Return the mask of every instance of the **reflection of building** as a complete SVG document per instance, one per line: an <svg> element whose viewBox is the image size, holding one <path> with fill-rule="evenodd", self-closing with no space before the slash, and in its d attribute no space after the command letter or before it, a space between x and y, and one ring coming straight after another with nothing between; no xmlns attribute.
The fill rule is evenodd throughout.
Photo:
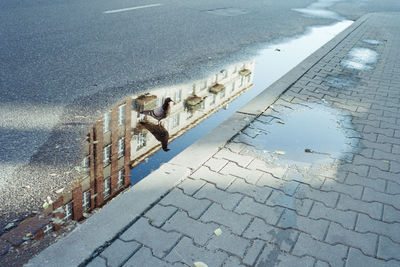
<svg viewBox="0 0 400 267"><path fill-rule="evenodd" d="M96 207L100 207L130 184L130 167L134 166L146 157L160 148L160 143L143 127L138 123L146 117L139 112L160 106L165 98L170 97L176 102L171 107L171 114L162 122L169 134L170 138L174 138L182 134L212 113L225 105L252 85L254 62L248 62L231 66L203 80L198 81L190 85L158 89L141 96L127 99L113 108L96 121L89 133L84 148L84 156L81 166L76 167L80 174L71 190L65 190L49 209L62 220L52 220L58 225L69 219L80 220L84 218L86 214Z"/></svg>

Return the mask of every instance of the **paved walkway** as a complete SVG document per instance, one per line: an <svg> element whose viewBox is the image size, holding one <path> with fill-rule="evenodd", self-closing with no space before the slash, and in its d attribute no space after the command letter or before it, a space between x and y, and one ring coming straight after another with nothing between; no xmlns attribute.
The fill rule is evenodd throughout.
<svg viewBox="0 0 400 267"><path fill-rule="evenodd" d="M98 249L92 258L86 262L89 266L193 266L196 261L212 266L400 266L400 107L400 14L373 14L358 26L289 88L275 103L198 168L190 171L189 175L137 219L131 223L110 242Z"/></svg>

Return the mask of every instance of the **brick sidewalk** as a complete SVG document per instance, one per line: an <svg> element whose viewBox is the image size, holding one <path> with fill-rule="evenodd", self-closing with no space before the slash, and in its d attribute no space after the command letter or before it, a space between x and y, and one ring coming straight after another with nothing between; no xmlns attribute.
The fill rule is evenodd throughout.
<svg viewBox="0 0 400 267"><path fill-rule="evenodd" d="M373 14L308 71L265 112L239 133L202 166L194 171L92 260L87 266L191 266L198 261L215 266L400 266L400 52L400 14ZM302 123L292 124L292 119L303 118ZM373 61L374 51L378 54L378 61ZM214 234L215 229L221 229L221 235Z"/></svg>

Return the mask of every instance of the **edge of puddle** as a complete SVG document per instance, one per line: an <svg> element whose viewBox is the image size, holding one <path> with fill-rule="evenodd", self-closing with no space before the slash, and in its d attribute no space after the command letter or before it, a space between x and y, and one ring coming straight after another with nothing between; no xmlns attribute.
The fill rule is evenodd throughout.
<svg viewBox="0 0 400 267"><path fill-rule="evenodd" d="M83 266L103 251L112 241L116 239L142 215L151 208L164 196L189 175L190 171L198 168L242 129L263 112L311 68L369 18L372 14L365 14L346 29L320 48L251 100L243 107L217 127L188 147L169 161L136 184L112 200L99 211L95 213L82 224L78 225L75 230L64 238L43 251L23 266L40 266L44 263L53 263L61 266L66 265L75 265ZM93 232L89 229L103 225L101 234L97 231ZM62 255L54 258L56 251L63 251ZM131 205L136 202L141 205ZM73 259L68 255L74 255Z"/></svg>

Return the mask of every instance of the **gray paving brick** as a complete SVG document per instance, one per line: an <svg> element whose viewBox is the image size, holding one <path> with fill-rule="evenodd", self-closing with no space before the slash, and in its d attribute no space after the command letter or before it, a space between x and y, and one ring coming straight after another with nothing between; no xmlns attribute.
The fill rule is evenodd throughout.
<svg viewBox="0 0 400 267"><path fill-rule="evenodd" d="M329 222L324 220L317 220L311 219L307 217L297 215L294 211L286 209L284 212L277 225L280 227L288 229L288 228L292 229L296 229L309 234L315 238L319 240L323 240L325 234L328 228Z"/></svg>
<svg viewBox="0 0 400 267"><path fill-rule="evenodd" d="M195 220L187 216L186 213L179 211L170 219L165 223L162 229L166 231L175 231L183 234L192 238L194 242L202 246L204 246L206 242L210 239L214 233L215 228L216 229L220 227L214 223L204 223L198 220Z"/></svg>
<svg viewBox="0 0 400 267"><path fill-rule="evenodd" d="M391 152L386 152L376 149L375 149L373 154L373 158L379 160L384 160L399 161L399 155L394 154Z"/></svg>
<svg viewBox="0 0 400 267"><path fill-rule="evenodd" d="M257 261L256 266L272 266L291 267L295 267L299 266L310 267L314 266L315 261L312 257L306 256L302 257L298 257L288 254L281 252L278 247L272 244L267 244L264 248L262 253Z"/></svg>
<svg viewBox="0 0 400 267"><path fill-rule="evenodd" d="M317 259L328 262L333 266L343 266L347 253L347 247L343 245L339 244L335 245L331 245L312 239L308 234L301 233L297 241L293 250L292 254L299 256L307 256L307 255L315 257Z"/></svg>
<svg viewBox="0 0 400 267"><path fill-rule="evenodd" d="M266 186L275 189L281 190L287 194L292 195L294 194L297 189L299 185L299 183L295 181L289 181L281 179L275 177L269 173L264 173L261 177L257 183L258 186L262 186L264 187Z"/></svg>
<svg viewBox="0 0 400 267"><path fill-rule="evenodd" d="M229 161L225 159L211 158L206 162L203 164L208 167L213 171L216 172L219 172Z"/></svg>
<svg viewBox="0 0 400 267"><path fill-rule="evenodd" d="M338 209L346 211L348 210L365 213L372 217L376 219L380 219L382 214L383 204L374 202L370 203L354 199L346 195L341 195L337 206Z"/></svg>
<svg viewBox="0 0 400 267"><path fill-rule="evenodd" d="M179 184L178 187L182 189L184 193L191 196L196 192L203 186L204 186L206 182L202 180L186 178L186 179L182 181L183 182Z"/></svg>
<svg viewBox="0 0 400 267"><path fill-rule="evenodd" d="M353 185L360 185L372 188L378 191L383 192L385 191L386 184L385 180L379 179L372 179L364 176L360 176L356 174L352 173L349 173L345 181L346 184Z"/></svg>
<svg viewBox="0 0 400 267"><path fill-rule="evenodd" d="M392 145L387 143L379 143L366 140L361 140L361 144L368 148L376 149L379 150L390 153L391 151Z"/></svg>
<svg viewBox="0 0 400 267"><path fill-rule="evenodd" d="M230 175L224 175L211 171L208 167L202 166L197 171L193 173L190 177L196 179L202 179L209 182L214 184L219 188L225 190L233 181L236 178Z"/></svg>
<svg viewBox="0 0 400 267"><path fill-rule="evenodd" d="M286 172L287 171L287 167L285 166L278 166L271 164L268 163L258 159L254 159L249 165L248 168L250 169L259 170L264 172L271 173L274 177L278 178L282 178Z"/></svg>
<svg viewBox="0 0 400 267"><path fill-rule="evenodd" d="M219 204L214 204L201 216L200 220L206 222L214 222L223 225L227 227L234 233L238 235L241 235L245 229L249 224L252 218L248 215L240 215L231 211L226 210L222 208Z"/></svg>
<svg viewBox="0 0 400 267"><path fill-rule="evenodd" d="M240 259L234 256L231 256L224 262L223 266L229 267L233 267L244 266L240 261Z"/></svg>
<svg viewBox="0 0 400 267"><path fill-rule="evenodd" d="M107 267L106 262L106 260L98 256L98 257L95 258L85 266L89 267Z"/></svg>
<svg viewBox="0 0 400 267"><path fill-rule="evenodd" d="M361 199L362 191L363 191L363 187L358 185L351 185L339 183L331 179L326 179L324 183L321 188L322 190L327 191L333 191L350 195L354 198Z"/></svg>
<svg viewBox="0 0 400 267"><path fill-rule="evenodd" d="M369 159L359 155L357 155L354 157L353 164L357 165L361 165L372 166L384 171L388 171L389 169L389 165L387 162L371 159Z"/></svg>
<svg viewBox="0 0 400 267"><path fill-rule="evenodd" d="M235 255L241 258L243 258L244 254L249 246L251 245L250 240L248 240L244 238L237 235L232 234L227 228L221 226L222 234L218 236L214 235L211 238L207 245L207 248L211 250L222 250Z"/></svg>
<svg viewBox="0 0 400 267"><path fill-rule="evenodd" d="M194 262L203 262L209 266L221 266L228 257L228 255L222 252L218 251L211 251L202 247L199 247L193 244L192 240L184 236L177 245L171 251L165 258L168 262L182 262L190 266L194 266ZM156 264L152 266L157 266Z"/></svg>
<svg viewBox="0 0 400 267"><path fill-rule="evenodd" d="M238 178L228 187L227 191L234 193L238 193L252 197L257 201L263 203L264 203L271 194L273 189L272 188L255 186L247 183L242 179Z"/></svg>
<svg viewBox="0 0 400 267"><path fill-rule="evenodd" d="M255 263L258 257L261 253L263 249L266 244L267 243L260 240L254 240L251 245L249 249L247 251L244 258L243 259L243 263L253 266L254 266Z"/></svg>
<svg viewBox="0 0 400 267"><path fill-rule="evenodd" d="M380 169L373 167L371 167L368 176L371 178L378 179L382 179L391 181L396 183L400 183L399 178L399 174L389 172L380 170Z"/></svg>
<svg viewBox="0 0 400 267"><path fill-rule="evenodd" d="M214 202L221 204L225 209L232 210L237 204L243 196L237 193L233 193L221 190L215 187L214 185L208 183L199 190L194 196L195 198L199 199L203 199L205 198L213 201Z"/></svg>
<svg viewBox="0 0 400 267"><path fill-rule="evenodd" d="M367 133L376 133L384 135L388 137L393 137L394 135L394 131L393 129L385 128L373 127L369 125L366 125L364 128L364 132Z"/></svg>
<svg viewBox="0 0 400 267"><path fill-rule="evenodd" d="M261 219L255 218L249 227L243 234L243 236L252 239L260 239L266 241L264 242L273 243L279 245L280 249L284 251L289 252L293 247L298 237L299 233L298 231L290 229L282 229L267 224L263 221Z"/></svg>
<svg viewBox="0 0 400 267"><path fill-rule="evenodd" d="M400 211L396 209L389 205L384 205L383 217L383 221L386 222L390 223L395 222L400 223Z"/></svg>
<svg viewBox="0 0 400 267"><path fill-rule="evenodd" d="M377 254L378 258L382 258L383 259L388 260L392 259L399 260L399 266L400 264L400 245L399 243L395 243L388 238L383 236L379 236L379 242Z"/></svg>
<svg viewBox="0 0 400 267"><path fill-rule="evenodd" d="M400 139L394 137L390 137L380 134L379 133L377 140L377 142L381 143L394 144L395 144L399 145L400 143Z"/></svg>
<svg viewBox="0 0 400 267"><path fill-rule="evenodd" d="M313 206L309 215L310 218L315 219L324 219L335 222L339 223L346 228L351 229L353 229L355 225L356 221L357 213L352 211L344 211L327 207L320 203L316 202L315 202Z"/></svg>
<svg viewBox="0 0 400 267"><path fill-rule="evenodd" d="M191 217L195 218L199 218L204 211L211 205L211 201L207 200L199 200L194 198L190 196L185 195L180 189L174 189L166 196L160 201L160 204L165 205L163 206L171 205L187 211Z"/></svg>
<svg viewBox="0 0 400 267"><path fill-rule="evenodd" d="M318 260L315 265L314 267L329 267L330 265L326 262Z"/></svg>
<svg viewBox="0 0 400 267"><path fill-rule="evenodd" d="M246 146L246 145L242 143L232 142L233 141L229 142L224 146L228 149L235 153L240 153Z"/></svg>
<svg viewBox="0 0 400 267"><path fill-rule="evenodd" d="M229 150L225 148L223 148L214 155L215 158L222 159L226 159L226 160L235 162L238 165L242 167L247 167L247 166L253 159L253 157L236 153L234 153Z"/></svg>
<svg viewBox="0 0 400 267"><path fill-rule="evenodd" d="M307 184L312 187L315 188L320 188L323 183L325 179L325 177L317 174L324 174L322 173L329 175L325 169L323 171L319 172L319 170L315 170L314 169L312 173L309 172L304 174L297 171L294 171L290 170L284 178L286 180L290 181L294 181Z"/></svg>
<svg viewBox="0 0 400 267"><path fill-rule="evenodd" d="M389 171L396 174L400 175L400 163L398 162L396 162L400 159L396 159L397 161L390 161L390 167Z"/></svg>
<svg viewBox="0 0 400 267"><path fill-rule="evenodd" d="M361 251L355 248L350 248L348 257L346 262L346 266L351 267L359 267L362 262L362 266L369 267L392 267L399 266L399 262L393 261L385 261L364 255Z"/></svg>
<svg viewBox="0 0 400 267"><path fill-rule="evenodd" d="M368 201L374 201L386 204L393 205L395 208L400 209L400 195L392 195L380 192L375 191L369 188L365 188L365 190L363 196L363 200Z"/></svg>
<svg viewBox="0 0 400 267"><path fill-rule="evenodd" d="M125 242L119 239L117 239L108 247L101 253L101 256L107 259L107 265L111 267L112 266L119 266L124 262L142 246L138 243L133 241L129 242Z"/></svg>
<svg viewBox="0 0 400 267"><path fill-rule="evenodd" d="M280 191L275 190L269 198L266 204L270 206L275 206L275 205L284 207L295 210L298 214L305 216L307 216L311 208L313 201L309 199L298 199L287 195Z"/></svg>
<svg viewBox="0 0 400 267"><path fill-rule="evenodd" d="M376 249L378 238L377 234L367 233L360 233L350 230L344 228L336 223L332 222L329 228L328 233L326 237L325 242L332 244L342 244L351 247L359 248L367 255L371 256L375 256Z"/></svg>
<svg viewBox="0 0 400 267"><path fill-rule="evenodd" d="M220 172L220 173L225 174L230 174L244 179L247 183L251 184L255 184L259 179L263 173L263 172L256 170L252 170L238 166L238 165L232 162L229 162Z"/></svg>
<svg viewBox="0 0 400 267"><path fill-rule="evenodd" d="M160 205L156 205L144 215L146 216L144 217L148 218L150 223L155 226L159 227L169 218L177 211L177 208L168 206L166 207Z"/></svg>
<svg viewBox="0 0 400 267"><path fill-rule="evenodd" d="M301 184L298 188L298 189L294 196L301 199L306 198L319 201L322 202L329 207L335 208L337 200L339 196L340 195L336 192L327 192L314 189L307 185Z"/></svg>
<svg viewBox="0 0 400 267"><path fill-rule="evenodd" d="M356 229L355 230L362 233L369 232L387 236L391 238L394 241L400 243L400 223L387 223L380 221L372 219L366 215L362 214L360 214L356 225Z"/></svg>
<svg viewBox="0 0 400 267"><path fill-rule="evenodd" d="M177 233L168 233L150 225L146 218L141 218L124 232L120 237L121 240L126 241L135 241L145 245L152 248L155 255L159 257L165 256L168 252L177 242L181 235Z"/></svg>
<svg viewBox="0 0 400 267"><path fill-rule="evenodd" d="M248 214L259 217L263 219L268 223L274 225L276 224L280 217L284 209L280 207L270 207L256 202L252 199L247 197L245 197L239 204L235 209L234 211L240 214Z"/></svg>
<svg viewBox="0 0 400 267"><path fill-rule="evenodd" d="M400 145L393 145L392 152L392 153L396 154L400 154Z"/></svg>
<svg viewBox="0 0 400 267"><path fill-rule="evenodd" d="M126 267L142 266L145 267L159 266L161 267L172 266L172 265L157 258L153 256L150 249L145 247L142 247L139 251L132 256L123 266Z"/></svg>

